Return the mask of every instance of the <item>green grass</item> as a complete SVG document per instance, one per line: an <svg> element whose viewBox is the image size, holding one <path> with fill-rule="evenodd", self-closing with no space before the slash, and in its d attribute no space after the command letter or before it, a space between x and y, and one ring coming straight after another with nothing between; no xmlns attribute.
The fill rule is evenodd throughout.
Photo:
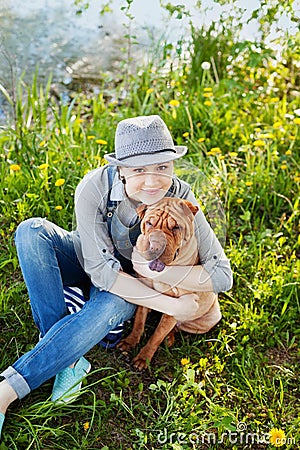
<svg viewBox="0 0 300 450"><path fill-rule="evenodd" d="M299 447L299 236L299 97L295 64L299 55L291 53L291 45L287 50L289 64L275 63L266 49L256 59L250 42L240 46L244 59L218 61L218 68L222 67L217 80L213 68L203 77L198 51L182 56L170 71L168 54L173 49L165 44L162 55L138 70L138 75L132 77L126 98L122 97L122 87L103 82L103 90L112 92L117 101L110 101L101 93L96 97L77 93L68 105L59 104L50 94L49 85L41 86L36 75L30 87L20 81L14 111L14 125L0 128L1 159L1 255L0 317L2 333L0 337L1 369L12 363L15 358L31 348L39 337L31 317L27 293L20 271L13 242L13 234L19 222L31 216L43 216L70 230L73 225L73 194L76 186L85 173L105 163L104 155L113 149L114 130L119 120L128 116L157 113L167 122L178 144L187 144L189 148L185 166L178 166L177 172L191 183L204 208L215 205L220 236L227 235L226 250L234 272L234 288L228 293L219 296L224 319L204 337L179 334L172 350L162 345L147 372L137 373L131 364L132 355L123 355L117 350L105 352L99 348L92 349L88 355L93 367L81 396L74 404L62 408L49 403L51 380L24 399L13 404L7 415L0 449L110 449L262 449L275 447L263 440L272 428L284 429L287 441L281 448L293 449ZM216 43L215 37L211 46L205 41L205 59L209 59ZM194 50L199 49L201 33L193 30ZM153 323L148 325L147 337L153 329ZM224 40L218 45L225 50ZM231 48L223 56L228 58ZM57 187L57 180L65 180Z"/></svg>

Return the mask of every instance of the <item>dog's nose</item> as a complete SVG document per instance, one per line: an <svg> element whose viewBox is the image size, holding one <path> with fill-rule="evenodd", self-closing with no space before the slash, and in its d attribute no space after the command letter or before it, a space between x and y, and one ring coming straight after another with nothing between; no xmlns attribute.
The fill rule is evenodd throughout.
<svg viewBox="0 0 300 450"><path fill-rule="evenodd" d="M149 249L151 253L155 254L156 257L160 256L164 251L166 246L167 242L166 238L164 234L161 230L155 230L149 234Z"/></svg>

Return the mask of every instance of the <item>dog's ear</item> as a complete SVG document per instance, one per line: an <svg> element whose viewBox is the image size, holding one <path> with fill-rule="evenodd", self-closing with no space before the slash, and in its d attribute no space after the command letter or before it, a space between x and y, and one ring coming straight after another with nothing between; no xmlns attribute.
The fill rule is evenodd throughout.
<svg viewBox="0 0 300 450"><path fill-rule="evenodd" d="M194 216L198 212L199 208L199 207L193 204L189 201L185 200L183 200L184 204L185 205L190 209Z"/></svg>
<svg viewBox="0 0 300 450"><path fill-rule="evenodd" d="M144 218L146 210L147 210L147 205L143 204L139 206L136 209L136 211L139 217L142 219Z"/></svg>

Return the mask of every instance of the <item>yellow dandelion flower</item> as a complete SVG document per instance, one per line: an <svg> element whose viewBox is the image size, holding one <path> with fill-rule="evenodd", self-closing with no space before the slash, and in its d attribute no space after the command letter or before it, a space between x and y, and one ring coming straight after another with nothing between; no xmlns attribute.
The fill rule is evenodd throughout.
<svg viewBox="0 0 300 450"><path fill-rule="evenodd" d="M296 136L293 135L289 135L288 139L289 138L291 140L296 140Z"/></svg>
<svg viewBox="0 0 300 450"><path fill-rule="evenodd" d="M56 205L58 206L55 206L55 210L59 211L63 209L64 208L60 205Z"/></svg>
<svg viewBox="0 0 300 450"><path fill-rule="evenodd" d="M190 362L188 358L182 358L181 361L181 365L185 366L186 365L190 363L188 362Z"/></svg>
<svg viewBox="0 0 300 450"><path fill-rule="evenodd" d="M287 169L288 166L285 164L283 164L279 167L283 170Z"/></svg>
<svg viewBox="0 0 300 450"><path fill-rule="evenodd" d="M261 147L265 146L265 142L263 140L259 139L257 140L255 140L253 144L255 145L253 146Z"/></svg>
<svg viewBox="0 0 300 450"><path fill-rule="evenodd" d="M274 134L270 133L264 133L266 134L261 134L258 136L260 140L261 139L272 139L274 138Z"/></svg>
<svg viewBox="0 0 300 450"><path fill-rule="evenodd" d="M95 142L98 144L103 145L107 145L107 141L102 139L97 139Z"/></svg>
<svg viewBox="0 0 300 450"><path fill-rule="evenodd" d="M76 163L77 166L80 166L81 164L78 160Z"/></svg>
<svg viewBox="0 0 300 450"><path fill-rule="evenodd" d="M75 121L75 123L80 124L84 122L84 119L80 118L77 118Z"/></svg>
<svg viewBox="0 0 300 450"><path fill-rule="evenodd" d="M238 154L237 152L229 152L229 154L231 157L235 157L239 155Z"/></svg>
<svg viewBox="0 0 300 450"><path fill-rule="evenodd" d="M271 104L272 103L276 103L280 101L279 97L274 97L270 99Z"/></svg>
<svg viewBox="0 0 300 450"><path fill-rule="evenodd" d="M184 137L188 137L189 136L189 132L185 132L185 134L184 132L182 136Z"/></svg>
<svg viewBox="0 0 300 450"><path fill-rule="evenodd" d="M211 106L212 104L212 102L208 100L204 102L204 105L207 106Z"/></svg>
<svg viewBox="0 0 300 450"><path fill-rule="evenodd" d="M261 128L255 128L254 131L259 133L261 130Z"/></svg>
<svg viewBox="0 0 300 450"><path fill-rule="evenodd" d="M282 122L281 121L277 121L273 124L273 128L278 129L282 127Z"/></svg>
<svg viewBox="0 0 300 450"><path fill-rule="evenodd" d="M170 101L169 104L170 106L174 107L178 107L180 104L181 103L177 100L174 99Z"/></svg>
<svg viewBox="0 0 300 450"><path fill-rule="evenodd" d="M295 175L294 180L296 183L300 182L300 176L296 176Z"/></svg>
<svg viewBox="0 0 300 450"><path fill-rule="evenodd" d="M212 88L210 87L205 87L204 90L204 92L211 92L212 90Z"/></svg>
<svg viewBox="0 0 300 450"><path fill-rule="evenodd" d="M15 172L19 171L21 170L21 166L17 164L11 164L10 167L11 170Z"/></svg>
<svg viewBox="0 0 300 450"><path fill-rule="evenodd" d="M286 436L284 431L282 429L272 428L269 433L270 437L270 443L276 447L279 447L285 444L286 440Z"/></svg>
<svg viewBox="0 0 300 450"><path fill-rule="evenodd" d="M214 147L210 149L210 152L214 153L212 154L217 154L221 153L221 149L218 147Z"/></svg>
<svg viewBox="0 0 300 450"><path fill-rule="evenodd" d="M285 153L285 155L291 155L292 153L292 151L291 150L287 150Z"/></svg>
<svg viewBox="0 0 300 450"><path fill-rule="evenodd" d="M85 432L86 431L89 429L90 425L90 423L89 422L85 422L83 426Z"/></svg>
<svg viewBox="0 0 300 450"><path fill-rule="evenodd" d="M242 198L238 198L240 199L237 199L237 203L239 204L243 203L244 200Z"/></svg>
<svg viewBox="0 0 300 450"><path fill-rule="evenodd" d="M205 92L203 95L203 97L208 98L212 97L213 95L213 93L211 92Z"/></svg>
<svg viewBox="0 0 300 450"><path fill-rule="evenodd" d="M146 90L146 94L149 95L155 90L153 88L149 88Z"/></svg>
<svg viewBox="0 0 300 450"><path fill-rule="evenodd" d="M247 187L251 187L253 184L253 182L252 181L249 181L245 182L245 184Z"/></svg>
<svg viewBox="0 0 300 450"><path fill-rule="evenodd" d="M49 166L49 164L45 163L42 164L37 167L41 170L44 170L48 168Z"/></svg>
<svg viewBox="0 0 300 450"><path fill-rule="evenodd" d="M44 140L43 140L39 143L39 147L44 147L46 145L46 141Z"/></svg>
<svg viewBox="0 0 300 450"><path fill-rule="evenodd" d="M202 137L198 139L198 142L201 143L205 141L205 139L206 138Z"/></svg>
<svg viewBox="0 0 300 450"><path fill-rule="evenodd" d="M201 127L202 123L200 122L198 122L197 125L197 127Z"/></svg>
<svg viewBox="0 0 300 450"><path fill-rule="evenodd" d="M295 117L297 118L294 118L293 122L295 123L293 124L300 125L300 117Z"/></svg>
<svg viewBox="0 0 300 450"><path fill-rule="evenodd" d="M61 178L59 179L57 179L55 183L55 186L58 187L62 186L65 182L65 179Z"/></svg>
<svg viewBox="0 0 300 450"><path fill-rule="evenodd" d="M95 137L94 135L88 135L87 138L88 140L92 140L96 138Z"/></svg>
<svg viewBox="0 0 300 450"><path fill-rule="evenodd" d="M176 83L176 81L172 79L170 83L171 88L172 87L175 87Z"/></svg>
<svg viewBox="0 0 300 450"><path fill-rule="evenodd" d="M226 159L225 158L225 155L221 155L219 159L222 160Z"/></svg>

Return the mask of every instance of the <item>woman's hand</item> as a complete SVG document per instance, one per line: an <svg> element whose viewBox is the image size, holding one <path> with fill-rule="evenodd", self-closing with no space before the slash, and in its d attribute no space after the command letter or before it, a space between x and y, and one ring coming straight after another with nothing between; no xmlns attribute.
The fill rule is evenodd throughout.
<svg viewBox="0 0 300 450"><path fill-rule="evenodd" d="M195 294L191 293L189 294L185 294L181 296L177 299L178 308L178 312L175 313L174 316L177 321L182 322L193 320L199 317L199 306L197 301L199 297Z"/></svg>

